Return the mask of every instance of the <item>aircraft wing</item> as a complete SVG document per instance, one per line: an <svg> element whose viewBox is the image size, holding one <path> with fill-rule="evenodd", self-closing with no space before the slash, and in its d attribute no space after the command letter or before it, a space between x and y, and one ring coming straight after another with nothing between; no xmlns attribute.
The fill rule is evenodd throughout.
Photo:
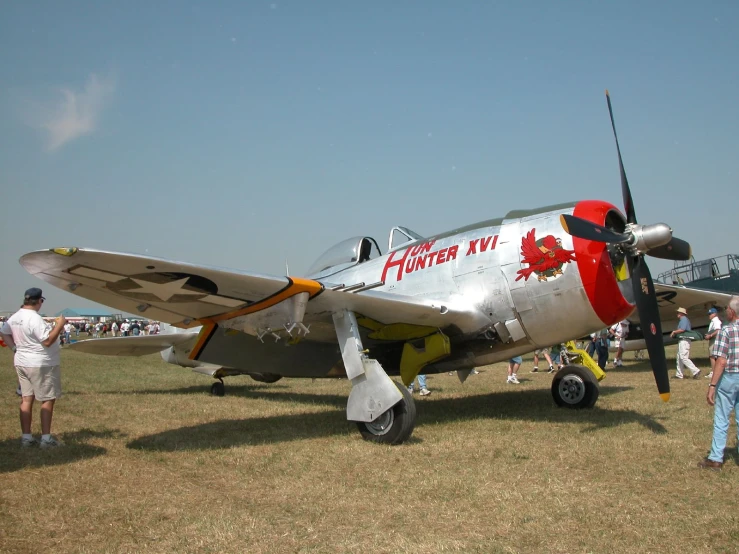
<svg viewBox="0 0 739 554"><path fill-rule="evenodd" d="M727 305L732 295L720 292L682 286L654 283L656 297L657 295L660 316L664 333L677 328L677 319L676 311L680 306L686 309L693 328L705 326L709 321L708 310L715 306L721 308ZM638 315L636 311L630 319L638 322Z"/></svg>
<svg viewBox="0 0 739 554"><path fill-rule="evenodd" d="M195 340L196 335L192 333L171 333L173 334L106 338L85 340L72 343L67 347L79 352L92 354L116 356L142 356L157 353L169 347Z"/></svg>
<svg viewBox="0 0 739 554"><path fill-rule="evenodd" d="M284 277L205 266L129 254L74 248L58 248L29 253L21 257L20 263L30 273L66 291L127 313L141 314L141 318L165 322L181 328L218 324L257 336L260 328L275 328L274 322L300 321L307 326L315 324L318 332L307 335L308 340L336 341L331 315L345 308L385 324L400 323L441 328L453 326L466 333L472 333L490 324L489 319L475 307L423 298L397 295L375 290L348 292L326 288L320 281L289 277Z"/></svg>

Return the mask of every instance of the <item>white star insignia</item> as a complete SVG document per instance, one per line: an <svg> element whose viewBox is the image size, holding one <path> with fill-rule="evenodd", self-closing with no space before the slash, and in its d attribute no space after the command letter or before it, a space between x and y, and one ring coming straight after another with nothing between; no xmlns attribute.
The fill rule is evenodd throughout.
<svg viewBox="0 0 739 554"><path fill-rule="evenodd" d="M146 293L154 295L163 301L169 301L172 296L177 295L191 295L200 296L204 293L185 290L182 288L187 282L189 278L187 277L182 279L163 284L159 284L134 278L131 279L142 288L135 289L122 289L121 292L140 293Z"/></svg>

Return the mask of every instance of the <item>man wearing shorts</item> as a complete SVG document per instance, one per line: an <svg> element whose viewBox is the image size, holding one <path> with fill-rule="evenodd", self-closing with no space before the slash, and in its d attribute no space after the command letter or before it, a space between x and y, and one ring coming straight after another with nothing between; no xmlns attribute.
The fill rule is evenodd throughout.
<svg viewBox="0 0 739 554"><path fill-rule="evenodd" d="M59 335L63 330L66 320L64 316L56 317L55 326L46 323L38 313L44 302L41 289L31 288L26 291L21 309L8 319L0 328L0 336L11 336L16 348L14 362L21 390L20 420L22 433L21 446L28 447L38 445L42 448L51 448L64 445L51 435L52 418L55 401L61 394ZM41 401L41 419L42 435L40 443L32 436L32 410L35 399Z"/></svg>
<svg viewBox="0 0 739 554"><path fill-rule="evenodd" d="M534 357L533 361L534 365L532 372L538 372L538 368L539 356L543 355L547 361L549 365L549 373L552 373L554 370L552 360L550 356L550 347L546 347L541 349L535 350Z"/></svg>
<svg viewBox="0 0 739 554"><path fill-rule="evenodd" d="M520 384L520 382L517 378L517 372L522 362L522 356L515 356L509 360L508 371L507 384Z"/></svg>

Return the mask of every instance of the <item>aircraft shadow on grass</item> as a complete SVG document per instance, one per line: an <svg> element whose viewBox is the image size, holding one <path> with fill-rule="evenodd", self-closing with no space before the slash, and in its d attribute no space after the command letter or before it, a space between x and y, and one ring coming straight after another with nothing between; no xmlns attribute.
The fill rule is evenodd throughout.
<svg viewBox="0 0 739 554"><path fill-rule="evenodd" d="M158 451L206 450L311 439L348 434L351 423L346 421L344 410L347 398L336 395L321 395L284 393L275 398L275 393L262 393L265 399L335 405L337 409L315 413L300 413L276 416L221 420L198 425L179 428L141 437L128 443L127 448ZM582 432L593 432L636 422L656 434L668 433L666 428L653 417L631 410L598 409L580 410L554 409L549 390L534 391L509 391L458 398L423 399L416 402L418 417L417 426L484 419L524 421L533 420L545 425L549 423L582 423ZM612 394L628 390L630 387L603 387L600 394Z"/></svg>
<svg viewBox="0 0 739 554"><path fill-rule="evenodd" d="M248 399L259 399L277 402L294 403L301 403L313 405L330 405L342 408L346 407L348 395L325 394L296 392L288 390L274 390L279 388L288 389L286 385L229 385L227 396ZM173 389L148 389L122 392L116 391L109 391L101 394L122 395L184 395L189 394L208 395L206 390L198 386L192 386ZM606 396L634 389L630 386L612 386L608 387L600 386L600 396ZM422 402L430 402L436 400L428 399L415 401L417 406ZM547 407L552 406L550 394L548 398L550 402ZM525 383L529 379L521 378L521 382ZM527 395L533 391L524 391ZM437 392L444 389L433 389Z"/></svg>
<svg viewBox="0 0 739 554"><path fill-rule="evenodd" d="M114 438L126 436L116 430L101 430L82 429L77 431L59 434L58 437L65 443L65 447L56 449L43 450L37 447L20 448L19 438L6 439L0 442L0 473L10 473L24 469L61 465L89 459L106 454L107 450L102 447L92 445L87 443L90 439L99 438Z"/></svg>

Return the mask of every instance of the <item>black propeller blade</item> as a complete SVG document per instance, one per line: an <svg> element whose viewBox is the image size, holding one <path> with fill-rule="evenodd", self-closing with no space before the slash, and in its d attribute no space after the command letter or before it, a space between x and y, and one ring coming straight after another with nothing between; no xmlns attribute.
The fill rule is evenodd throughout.
<svg viewBox="0 0 739 554"><path fill-rule="evenodd" d="M647 255L658 258L663 259L685 261L690 259L692 255L692 250L689 243L679 238L673 237L670 242L662 246L650 249Z"/></svg>
<svg viewBox="0 0 739 554"><path fill-rule="evenodd" d="M613 243L622 243L628 241L630 237L629 235L616 232L607 228L596 224L578 217L566 214L560 214L560 220L564 230L569 234L584 239L598 242Z"/></svg>
<svg viewBox="0 0 739 554"><path fill-rule="evenodd" d="M646 344L655 379L660 396L664 401L668 401L670 396L670 387L660 319L653 281L649 270L642 256L627 257L632 283L633 293L639 316L641 327Z"/></svg>
<svg viewBox="0 0 739 554"><path fill-rule="evenodd" d="M616 144L618 156L621 182L622 191L625 213L627 219L627 223L637 223L636 217L633 205L633 201L628 181L626 176L619 145L610 97L608 90L606 88L606 95L608 108L614 136Z"/></svg>
<svg viewBox="0 0 739 554"><path fill-rule="evenodd" d="M669 400L670 392L669 380L662 334L661 323L651 275L642 255L626 256L633 287L634 298L637 308L657 387L661 397L665 401ZM632 224L637 223L633 202L621 155L609 93L606 89L607 103L618 155L622 192L627 223ZM667 252L676 249L684 249L683 245L673 241L685 242L678 239L672 239L667 245L652 249L658 252L672 243L672 248L666 248Z"/></svg>

